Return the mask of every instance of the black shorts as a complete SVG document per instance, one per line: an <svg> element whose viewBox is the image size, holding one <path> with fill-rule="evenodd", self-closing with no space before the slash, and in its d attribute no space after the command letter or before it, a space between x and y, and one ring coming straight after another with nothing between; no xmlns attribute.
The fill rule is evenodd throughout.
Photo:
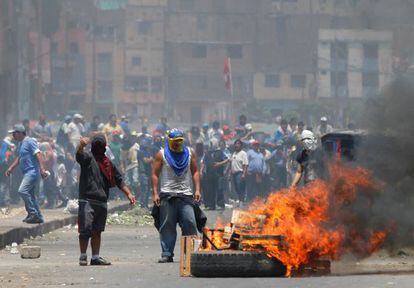
<svg viewBox="0 0 414 288"><path fill-rule="evenodd" d="M93 232L103 232L105 229L107 214L107 208L102 205L96 205L86 201L79 201L78 220L78 231L81 236L85 238L90 238Z"/></svg>

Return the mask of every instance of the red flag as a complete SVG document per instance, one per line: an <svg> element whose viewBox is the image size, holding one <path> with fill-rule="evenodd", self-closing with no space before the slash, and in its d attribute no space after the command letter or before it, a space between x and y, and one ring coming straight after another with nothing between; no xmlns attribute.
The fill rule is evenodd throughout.
<svg viewBox="0 0 414 288"><path fill-rule="evenodd" d="M229 57L227 57L224 62L224 73L223 71L224 76L224 80L226 89L231 92L232 88L232 83L231 66L231 62Z"/></svg>

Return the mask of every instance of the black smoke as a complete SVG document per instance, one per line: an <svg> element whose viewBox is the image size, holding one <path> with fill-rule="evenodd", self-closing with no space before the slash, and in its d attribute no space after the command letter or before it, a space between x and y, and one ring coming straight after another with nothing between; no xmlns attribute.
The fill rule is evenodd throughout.
<svg viewBox="0 0 414 288"><path fill-rule="evenodd" d="M384 188L378 193L373 201L369 206L363 205L357 208L364 224L379 227L387 227L389 231L386 243L387 247L397 249L401 247L414 244L414 120L414 77L407 76L398 78L385 88L379 97L367 101L363 117L363 124L367 131L357 149L357 163L369 168L377 178L384 182Z"/></svg>

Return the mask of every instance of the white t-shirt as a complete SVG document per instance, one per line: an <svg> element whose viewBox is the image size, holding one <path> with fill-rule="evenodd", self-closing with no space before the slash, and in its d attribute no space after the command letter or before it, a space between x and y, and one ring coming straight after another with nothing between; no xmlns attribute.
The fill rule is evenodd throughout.
<svg viewBox="0 0 414 288"><path fill-rule="evenodd" d="M67 127L70 140L75 147L78 145L81 137L84 132L84 128L83 124L80 123L76 124L73 122L71 122Z"/></svg>
<svg viewBox="0 0 414 288"><path fill-rule="evenodd" d="M247 153L244 151L242 150L238 152L234 152L231 157L231 173L234 174L239 172L243 172L244 169L243 166L248 165L248 160Z"/></svg>

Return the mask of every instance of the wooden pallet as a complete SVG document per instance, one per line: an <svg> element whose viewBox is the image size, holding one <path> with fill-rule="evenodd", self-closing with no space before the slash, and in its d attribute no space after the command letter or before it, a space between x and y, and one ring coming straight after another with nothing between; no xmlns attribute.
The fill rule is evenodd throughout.
<svg viewBox="0 0 414 288"><path fill-rule="evenodd" d="M191 275L191 255L194 251L196 247L195 246L195 242L196 240L201 242L200 238L196 236L182 236L181 238L180 261L180 276L183 277L190 277Z"/></svg>

